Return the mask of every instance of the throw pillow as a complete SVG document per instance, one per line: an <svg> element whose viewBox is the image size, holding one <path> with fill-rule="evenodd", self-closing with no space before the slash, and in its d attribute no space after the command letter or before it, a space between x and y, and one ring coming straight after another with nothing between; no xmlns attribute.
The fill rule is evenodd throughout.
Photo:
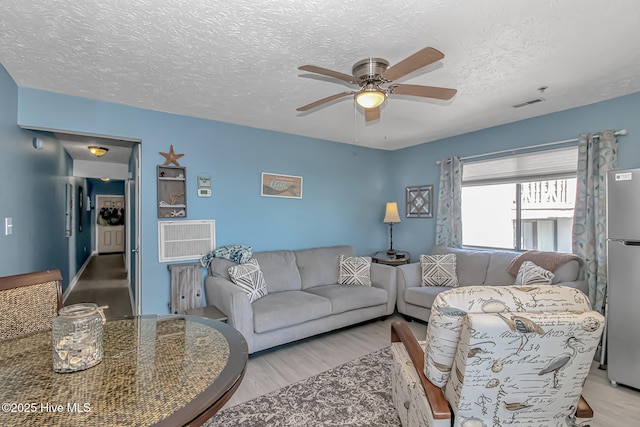
<svg viewBox="0 0 640 427"><path fill-rule="evenodd" d="M420 255L420 259L422 274L422 286L435 286L458 287L458 282L456 270L456 254L445 254L441 255Z"/></svg>
<svg viewBox="0 0 640 427"><path fill-rule="evenodd" d="M515 283L516 286L521 286L525 285L529 286L542 285L550 285L554 277L553 273L541 267L530 261L524 261L519 268Z"/></svg>
<svg viewBox="0 0 640 427"><path fill-rule="evenodd" d="M231 267L228 269L230 277L233 283L240 287L249 297L250 304L268 294L264 277L257 260L256 259L252 259L245 263Z"/></svg>
<svg viewBox="0 0 640 427"><path fill-rule="evenodd" d="M371 283L370 277L371 257L360 257L339 255L339 284L346 285L366 285L370 287Z"/></svg>

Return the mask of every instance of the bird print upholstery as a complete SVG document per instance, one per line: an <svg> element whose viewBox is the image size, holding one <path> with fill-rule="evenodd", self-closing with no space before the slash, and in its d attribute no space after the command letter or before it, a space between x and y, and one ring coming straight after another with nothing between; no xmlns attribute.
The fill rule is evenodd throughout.
<svg viewBox="0 0 640 427"><path fill-rule="evenodd" d="M457 426L473 426L472 420L480 419L488 426L520 425L525 426L553 426L574 425L566 419L574 415L584 382L589 372L604 324L604 318L597 312L550 311L546 312L527 312L522 315L530 326L529 330L512 329L503 319L509 317L493 313L471 313L465 316L461 333L460 344L457 349L452 370L456 374L450 376L445 387L445 396L454 410Z"/></svg>
<svg viewBox="0 0 640 427"><path fill-rule="evenodd" d="M427 343L425 349L425 374L430 381L439 387L444 387L449 378L455 353L459 343L465 315L469 313L501 313L504 318L501 322L510 329L522 327L527 318L524 312L556 311L591 311L591 306L587 297L580 291L574 288L559 286L472 286L455 288L441 293L434 300L427 328Z"/></svg>
<svg viewBox="0 0 640 427"><path fill-rule="evenodd" d="M552 285L535 286L477 286L455 288L441 293L434 302L427 329L426 341L420 343L424 349L424 373L429 381L442 389L454 415L453 427L558 426L584 425L585 420L576 421L575 414L579 399L604 327L604 317L591 309L588 298L578 289ZM411 364L403 346L395 342L391 347L394 360L392 391L403 426L443 427L448 420L436 420L429 412L429 404L414 374L402 364ZM407 402L408 411L397 406L402 402Z"/></svg>

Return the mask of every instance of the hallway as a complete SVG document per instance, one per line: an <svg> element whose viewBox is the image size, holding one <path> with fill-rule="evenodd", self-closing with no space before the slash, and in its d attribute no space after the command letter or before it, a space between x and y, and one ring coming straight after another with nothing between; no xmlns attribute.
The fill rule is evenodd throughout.
<svg viewBox="0 0 640 427"><path fill-rule="evenodd" d="M133 315L127 276L124 265L124 256L121 252L115 254L93 255L75 286L63 302L64 306L84 302L91 302L101 306L107 305L110 307L104 311L107 321Z"/></svg>

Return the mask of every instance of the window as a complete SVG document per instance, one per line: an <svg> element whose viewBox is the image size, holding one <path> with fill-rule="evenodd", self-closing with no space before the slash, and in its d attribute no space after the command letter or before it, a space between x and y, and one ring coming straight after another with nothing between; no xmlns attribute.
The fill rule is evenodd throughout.
<svg viewBox="0 0 640 427"><path fill-rule="evenodd" d="M567 252L571 252L571 238L576 181L577 147L567 148L500 158L464 164L463 171L462 206L463 245L512 249L532 249Z"/></svg>

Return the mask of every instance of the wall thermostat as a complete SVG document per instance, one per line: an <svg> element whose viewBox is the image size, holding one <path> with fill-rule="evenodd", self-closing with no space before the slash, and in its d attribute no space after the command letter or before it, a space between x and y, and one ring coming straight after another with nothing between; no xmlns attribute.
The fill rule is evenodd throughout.
<svg viewBox="0 0 640 427"><path fill-rule="evenodd" d="M198 197L211 197L212 192L211 189L211 179L209 175L202 174L204 175L198 175L197 179L198 185L198 191L197 193Z"/></svg>

